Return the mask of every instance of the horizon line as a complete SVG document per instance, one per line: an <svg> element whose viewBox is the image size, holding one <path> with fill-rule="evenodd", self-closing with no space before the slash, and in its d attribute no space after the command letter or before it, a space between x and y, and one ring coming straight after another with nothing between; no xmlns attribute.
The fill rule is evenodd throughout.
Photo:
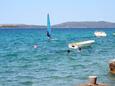
<svg viewBox="0 0 115 86"><path fill-rule="evenodd" d="M87 22L100 22L111 23L115 23L115 22L109 21L99 21L95 20L97 21L67 21L55 24L53 24L50 26L55 25L66 23L68 23L77 22L75 23L80 22L80 23ZM20 23L1 23L0 25L36 25L43 26L47 26L47 24L32 24Z"/></svg>

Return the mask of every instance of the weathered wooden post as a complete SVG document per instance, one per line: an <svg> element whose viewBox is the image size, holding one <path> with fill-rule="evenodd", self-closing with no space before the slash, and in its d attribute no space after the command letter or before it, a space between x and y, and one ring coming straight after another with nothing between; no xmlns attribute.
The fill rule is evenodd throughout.
<svg viewBox="0 0 115 86"><path fill-rule="evenodd" d="M109 62L109 68L111 73L114 74L115 74L115 59L111 60Z"/></svg>
<svg viewBox="0 0 115 86"><path fill-rule="evenodd" d="M100 83L97 83L97 76L89 76L89 83L78 85L81 86L108 86L108 85Z"/></svg>
<svg viewBox="0 0 115 86"><path fill-rule="evenodd" d="M97 77L98 76L89 76L89 86L90 84L93 85L91 84L96 85Z"/></svg>

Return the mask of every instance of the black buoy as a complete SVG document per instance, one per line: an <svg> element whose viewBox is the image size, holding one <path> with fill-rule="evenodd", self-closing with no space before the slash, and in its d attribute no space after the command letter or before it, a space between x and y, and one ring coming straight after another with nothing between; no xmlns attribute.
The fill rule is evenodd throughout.
<svg viewBox="0 0 115 86"><path fill-rule="evenodd" d="M70 53L70 50L67 50L68 53Z"/></svg>

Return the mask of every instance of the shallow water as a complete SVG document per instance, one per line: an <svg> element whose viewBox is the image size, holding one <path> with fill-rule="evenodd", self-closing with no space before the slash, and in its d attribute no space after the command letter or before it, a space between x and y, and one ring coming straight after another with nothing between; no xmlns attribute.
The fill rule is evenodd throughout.
<svg viewBox="0 0 115 86"><path fill-rule="evenodd" d="M97 75L98 77L98 82L106 83L110 85L111 86L115 86L115 76L114 76L109 73L108 62L111 59L115 58L115 36L112 36L112 32L115 32L115 29L101 29L101 31L105 31L108 35L107 37L103 38L96 38L93 34L94 30L95 31L100 29L53 29L53 40L49 41L47 40L46 33L46 29L16 29L9 28L11 29L0 29L0 82L1 86L74 86L82 83L83 82L87 82L88 79L87 79L89 75ZM88 40L89 39L93 39L97 42L88 48L82 49L81 52L77 52L77 50L73 51L68 54L67 51L68 49L67 44L71 42L86 40ZM33 48L34 44L38 44L38 48Z"/></svg>

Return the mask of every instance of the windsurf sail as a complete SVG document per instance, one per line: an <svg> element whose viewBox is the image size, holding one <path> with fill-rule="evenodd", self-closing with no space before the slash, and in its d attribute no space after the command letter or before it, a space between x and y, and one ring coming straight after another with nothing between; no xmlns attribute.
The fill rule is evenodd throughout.
<svg viewBox="0 0 115 86"><path fill-rule="evenodd" d="M47 37L50 38L51 38L51 32L50 19L49 14L47 14Z"/></svg>

